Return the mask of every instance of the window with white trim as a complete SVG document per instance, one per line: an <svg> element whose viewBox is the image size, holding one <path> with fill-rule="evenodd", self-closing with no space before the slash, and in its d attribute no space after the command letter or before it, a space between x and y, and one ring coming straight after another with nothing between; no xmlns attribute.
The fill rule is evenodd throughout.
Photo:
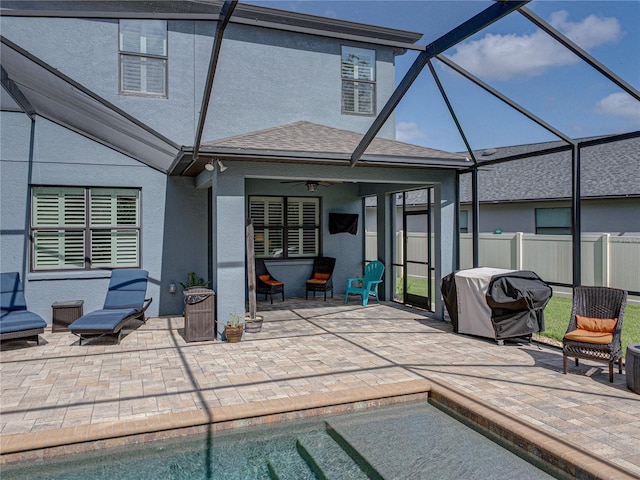
<svg viewBox="0 0 640 480"><path fill-rule="evenodd" d="M535 216L536 234L570 235L572 231L572 222L571 207L559 207L555 208L535 208Z"/></svg>
<svg viewBox="0 0 640 480"><path fill-rule="evenodd" d="M254 226L254 244L256 258L290 258L313 257L318 256L320 251L320 199L313 197L286 197L252 196L249 200L249 214Z"/></svg>
<svg viewBox="0 0 640 480"><path fill-rule="evenodd" d="M347 46L343 46L341 58L342 98L342 113L370 115L375 115L376 73L376 60L375 51L371 50Z"/></svg>
<svg viewBox="0 0 640 480"><path fill-rule="evenodd" d="M167 97L167 20L120 20L119 45L120 93Z"/></svg>
<svg viewBox="0 0 640 480"><path fill-rule="evenodd" d="M31 271L60 270L80 270L102 268L137 268L140 264L140 189L108 188L61 187L39 186L32 188L32 209L31 224L32 256Z"/></svg>

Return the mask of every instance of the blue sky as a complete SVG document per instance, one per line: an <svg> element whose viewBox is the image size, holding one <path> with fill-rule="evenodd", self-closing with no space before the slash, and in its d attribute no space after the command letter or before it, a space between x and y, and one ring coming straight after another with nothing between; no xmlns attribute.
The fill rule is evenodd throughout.
<svg viewBox="0 0 640 480"><path fill-rule="evenodd" d="M569 137L575 138L640 130L640 103L575 56L515 11L484 30L445 52L447 56ZM636 89L640 89L640 0L578 1L534 0L526 6L572 40ZM374 0L338 1L296 0L246 1L270 7L419 32L424 35L419 44L426 45L490 5L492 1ZM473 149L556 140L556 136L541 128L436 60L434 65ZM426 67L396 109L397 140L453 151L463 151L464 145L429 72ZM397 58L396 80L400 81L418 53L409 52Z"/></svg>

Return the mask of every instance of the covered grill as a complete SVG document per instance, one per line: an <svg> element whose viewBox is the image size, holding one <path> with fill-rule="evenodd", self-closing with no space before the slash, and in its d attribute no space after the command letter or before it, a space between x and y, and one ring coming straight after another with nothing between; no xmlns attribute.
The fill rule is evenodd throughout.
<svg viewBox="0 0 640 480"><path fill-rule="evenodd" d="M551 297L553 291L538 275L531 271L516 271L484 267L465 270L453 273L443 278L441 289L447 309L452 321L454 332L490 338L500 341L509 338L531 337L532 333L544 330L543 310Z"/></svg>

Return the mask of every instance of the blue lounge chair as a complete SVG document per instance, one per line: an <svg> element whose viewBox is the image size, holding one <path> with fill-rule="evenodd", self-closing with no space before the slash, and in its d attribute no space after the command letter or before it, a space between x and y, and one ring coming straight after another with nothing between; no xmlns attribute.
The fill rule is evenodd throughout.
<svg viewBox="0 0 640 480"><path fill-rule="evenodd" d="M366 265L364 277L351 278L347 279L347 285L344 300L344 304L347 304L349 294L357 294L362 296L362 306L367 306L368 302L370 296L374 296L377 302L379 302L377 289L379 284L382 282L382 276L385 268L381 261L372 261Z"/></svg>
<svg viewBox="0 0 640 480"><path fill-rule="evenodd" d="M44 329L47 325L46 321L36 314L27 310L26 301L23 286L18 272L0 273L0 340L5 340L25 337L34 340L39 344L39 334L44 333Z"/></svg>
<svg viewBox="0 0 640 480"><path fill-rule="evenodd" d="M111 278L103 309L92 312L82 316L69 325L69 330L80 338L79 345L83 339L106 336L116 336L119 344L122 329L130 320L135 319L145 322L144 313L153 299L145 299L148 277L148 272L144 270L130 269L112 270Z"/></svg>

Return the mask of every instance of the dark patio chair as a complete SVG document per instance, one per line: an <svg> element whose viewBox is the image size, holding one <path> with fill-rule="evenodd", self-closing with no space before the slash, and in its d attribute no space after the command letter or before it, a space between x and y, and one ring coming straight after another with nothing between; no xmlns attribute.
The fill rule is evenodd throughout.
<svg viewBox="0 0 640 480"><path fill-rule="evenodd" d="M24 294L24 289L18 272L0 273L0 340L6 340L18 338L25 338L36 341L39 345L39 334L44 333L44 329L48 323L37 314L27 310L26 300Z"/></svg>
<svg viewBox="0 0 640 480"><path fill-rule="evenodd" d="M73 322L68 327L71 332L79 337L79 344L84 340L95 337L116 336L119 344L123 327L132 320L136 319L145 322L144 313L153 299L145 299L148 280L148 272L144 270L132 269L112 270L109 286L103 308L84 315Z"/></svg>
<svg viewBox="0 0 640 480"><path fill-rule="evenodd" d="M266 266L264 260L260 258L256 258L255 263L256 287L256 292L259 294L265 294L265 301L268 295L270 298L271 304L273 304L273 294L282 293L282 299L284 302L284 283L276 279L271 275Z"/></svg>
<svg viewBox="0 0 640 480"><path fill-rule="evenodd" d="M305 299L308 299L308 293L313 292L314 299L316 292L324 292L324 299L326 302L327 296L327 291L331 291L331 298L333 298L333 287L332 278L335 265L337 259L330 257L316 257L314 260L311 276L306 282Z"/></svg>
<svg viewBox="0 0 640 480"><path fill-rule="evenodd" d="M567 374L567 357L575 357L576 367L579 358L605 362L609 364L609 381L613 383L613 365L617 360L620 374L622 373L622 351L620 338L627 297L627 291L606 287L578 286L574 288L572 313L567 331L563 339L563 372Z"/></svg>

